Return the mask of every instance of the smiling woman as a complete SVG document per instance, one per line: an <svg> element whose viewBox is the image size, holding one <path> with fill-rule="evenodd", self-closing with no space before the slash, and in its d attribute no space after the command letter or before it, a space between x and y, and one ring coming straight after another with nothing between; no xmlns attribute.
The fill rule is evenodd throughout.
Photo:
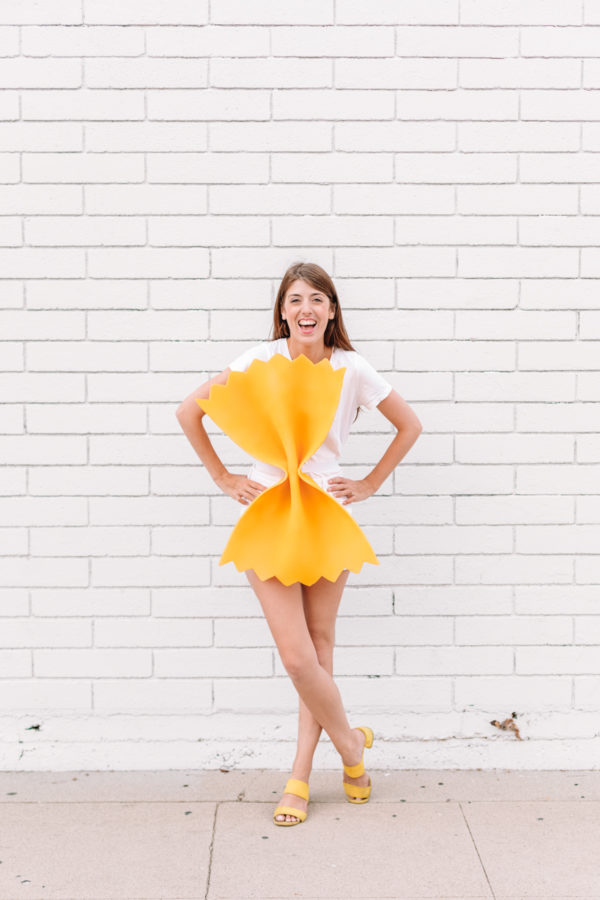
<svg viewBox="0 0 600 900"><path fill-rule="evenodd" d="M368 801L372 785L363 763L364 748L373 745L373 732L367 725L350 728L333 675L335 620L349 571L338 563L359 571L349 560L373 561L362 546L348 555L349 548L362 532L347 513L328 504L327 492L343 507L366 499L376 491L416 441L423 427L414 412L384 377L352 347L344 325L338 295L330 276L316 264L300 263L289 267L281 282L273 310L273 338L249 348L219 373L185 398L176 411L180 425L217 485L246 509L231 537L236 536L233 560L243 560L244 572L260 603L283 664L299 695L298 745L291 776L272 820L278 825L294 825L307 819L308 783L315 748L323 729L340 754L344 770L343 787L349 802L362 803ZM364 479L345 478L338 461L358 408L378 409L398 430L378 463ZM212 412L230 436L256 456L249 476L228 472L216 453L203 426L202 415ZM306 567L306 549L316 545L311 563Z"/></svg>
<svg viewBox="0 0 600 900"><path fill-rule="evenodd" d="M354 350L346 331L336 290L329 276L320 267L309 264L301 264L289 269L282 280L274 306L273 331L274 339L289 338L292 346L297 345L299 353L303 353L314 362L318 362L321 340L325 349L325 358L331 358L330 348L336 347L350 351ZM314 278L312 283L306 280L310 275ZM303 341L303 337L310 337L312 341Z"/></svg>
<svg viewBox="0 0 600 900"><path fill-rule="evenodd" d="M308 303L311 308L309 312L304 310L303 296L296 291L302 290L302 282L298 281L294 286L294 293L288 294L285 301L286 315L282 314L282 319L287 322L289 330L290 313L292 322L298 326L301 334L313 334L317 329L319 323L319 317L322 316L326 326L328 321L333 319L333 313L328 310L327 297L317 292L310 292ZM293 317L294 308L302 310L297 318Z"/></svg>

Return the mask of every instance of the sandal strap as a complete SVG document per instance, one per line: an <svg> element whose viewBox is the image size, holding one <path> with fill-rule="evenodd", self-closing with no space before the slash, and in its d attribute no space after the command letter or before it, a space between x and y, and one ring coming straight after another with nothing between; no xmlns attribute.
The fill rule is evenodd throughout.
<svg viewBox="0 0 600 900"><path fill-rule="evenodd" d="M345 793L350 797L356 797L365 798L369 797L371 790L371 785L363 786L357 785L353 785L346 782L343 782Z"/></svg>
<svg viewBox="0 0 600 900"><path fill-rule="evenodd" d="M364 765L362 757L361 760L358 764L350 766L344 765L344 772L350 777L358 777L363 774L365 770Z"/></svg>
<svg viewBox="0 0 600 900"><path fill-rule="evenodd" d="M309 799L309 786L307 782L291 777L288 780L285 786L284 793L292 793L308 801Z"/></svg>
<svg viewBox="0 0 600 900"><path fill-rule="evenodd" d="M307 815L306 811L299 810L290 806L278 806L275 811L273 815L274 817L280 814L288 814L296 817L303 821L305 820Z"/></svg>
<svg viewBox="0 0 600 900"><path fill-rule="evenodd" d="M346 774L350 777L360 777L364 772L364 749L372 746L373 742L373 732L371 728L367 726L357 726L357 728L363 732L365 736L365 743L363 749L363 753L361 757L361 761L357 764L348 766L344 765L343 767Z"/></svg>
<svg viewBox="0 0 600 900"><path fill-rule="evenodd" d="M365 747L370 748L373 743L373 736L374 738L373 732L371 728L367 726L357 726L358 729L362 731L365 735Z"/></svg>

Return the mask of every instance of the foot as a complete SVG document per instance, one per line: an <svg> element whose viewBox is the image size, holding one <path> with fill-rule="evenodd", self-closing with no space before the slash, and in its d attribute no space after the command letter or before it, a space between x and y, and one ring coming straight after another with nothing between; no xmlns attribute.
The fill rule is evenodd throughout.
<svg viewBox="0 0 600 900"><path fill-rule="evenodd" d="M307 810L308 801L298 795L291 793L284 793L281 798L279 805L290 806L303 811ZM298 822L299 818L289 814L278 814L274 817L276 821L287 821ZM291 777L297 778L303 781L309 780L293 774Z"/></svg>
<svg viewBox="0 0 600 900"><path fill-rule="evenodd" d="M355 738L356 744L355 752L350 759L343 762L347 766L359 764L363 753L366 741L366 736L364 732L356 727L351 730ZM343 772L343 780L347 783L362 786L368 786L369 782L369 776L366 770L363 774L357 777L352 777ZM353 794L351 799L356 799Z"/></svg>

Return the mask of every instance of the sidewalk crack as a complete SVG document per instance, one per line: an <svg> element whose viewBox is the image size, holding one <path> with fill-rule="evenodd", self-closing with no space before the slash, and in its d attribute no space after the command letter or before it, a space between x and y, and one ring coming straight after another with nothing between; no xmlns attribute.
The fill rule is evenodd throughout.
<svg viewBox="0 0 600 900"><path fill-rule="evenodd" d="M463 808L463 804L459 801L458 806L461 812L463 819L479 861L493 900L496 900L496 893L495 893L489 878L478 848L475 841Z"/></svg>
<svg viewBox="0 0 600 900"><path fill-rule="evenodd" d="M213 817L211 837L209 848L209 857L204 900L208 900L210 888L213 853L216 829L216 821L218 809L220 805L219 802L216 802Z"/></svg>

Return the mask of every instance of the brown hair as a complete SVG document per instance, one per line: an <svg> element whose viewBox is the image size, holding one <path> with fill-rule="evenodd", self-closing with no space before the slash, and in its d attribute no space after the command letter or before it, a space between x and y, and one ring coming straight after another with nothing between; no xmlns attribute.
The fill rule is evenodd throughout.
<svg viewBox="0 0 600 900"><path fill-rule="evenodd" d="M337 293L332 280L325 270L313 263L295 263L288 268L283 277L278 290L273 312L273 340L290 336L288 321L283 320L281 314L282 306L286 293L293 282L298 279L305 281L317 290L327 295L334 308L334 317L328 322L324 335L324 346L338 347L345 350L354 350L346 331Z"/></svg>

